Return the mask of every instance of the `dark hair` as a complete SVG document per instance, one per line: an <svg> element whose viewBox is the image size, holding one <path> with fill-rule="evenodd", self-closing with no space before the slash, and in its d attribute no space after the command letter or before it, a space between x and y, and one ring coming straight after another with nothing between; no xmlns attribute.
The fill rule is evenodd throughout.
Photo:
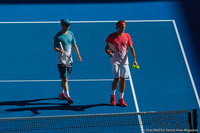
<svg viewBox="0 0 200 133"><path fill-rule="evenodd" d="M119 20L116 24L116 26L118 26L122 23L126 23L125 24L127 23L123 20Z"/></svg>

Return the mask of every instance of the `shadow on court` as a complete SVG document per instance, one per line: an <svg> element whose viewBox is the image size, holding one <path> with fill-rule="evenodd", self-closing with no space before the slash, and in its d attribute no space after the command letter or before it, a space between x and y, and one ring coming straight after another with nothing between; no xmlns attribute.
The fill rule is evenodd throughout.
<svg viewBox="0 0 200 133"><path fill-rule="evenodd" d="M56 105L52 103L34 103L32 102L37 102L45 100L50 100L57 99L59 98L44 98L46 99L41 99L29 100L15 101L10 101L0 102L0 106L4 106L8 105L8 106L12 105L19 106L34 105Z"/></svg>
<svg viewBox="0 0 200 133"><path fill-rule="evenodd" d="M30 111L34 114L31 116L34 116L40 114L42 114L38 111L48 110L46 111L55 110L62 110L79 111L85 111L87 109L95 107L104 106L111 106L108 104L102 103L98 104L86 105L68 105L67 103L63 104L59 103L32 103L35 102L39 102L45 100L60 100L57 98L45 98L47 99L42 99L28 100L16 101L12 101L0 102L0 106L12 106L10 105L19 106L25 106L30 105L34 106L41 105L46 105L42 107L34 107L20 108L16 108L4 110L7 112L17 112L26 111ZM45 106L47 105L52 105L50 106ZM52 106L53 105L55 106Z"/></svg>

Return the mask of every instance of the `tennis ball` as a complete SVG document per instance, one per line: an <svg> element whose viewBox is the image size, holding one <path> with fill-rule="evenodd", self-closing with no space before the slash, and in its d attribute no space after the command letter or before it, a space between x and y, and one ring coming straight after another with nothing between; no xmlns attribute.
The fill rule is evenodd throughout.
<svg viewBox="0 0 200 133"><path fill-rule="evenodd" d="M136 66L136 65L131 66L136 69L139 69L139 65Z"/></svg>

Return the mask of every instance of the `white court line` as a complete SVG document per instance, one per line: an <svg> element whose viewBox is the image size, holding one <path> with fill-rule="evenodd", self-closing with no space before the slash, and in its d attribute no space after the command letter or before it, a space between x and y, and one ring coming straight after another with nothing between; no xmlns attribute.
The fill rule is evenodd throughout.
<svg viewBox="0 0 200 133"><path fill-rule="evenodd" d="M138 113L139 111L140 113L138 104L135 91L132 78L130 71L130 67L129 70L129 79L132 92L134 101L135 103L136 110ZM144 129L141 117L141 115L138 115L139 124L141 129L141 133L144 133Z"/></svg>
<svg viewBox="0 0 200 133"><path fill-rule="evenodd" d="M180 38L180 37L176 24L174 19L173 23L177 36L180 46L183 56L185 62L188 72L190 78L193 88L196 98L199 108L200 108L200 101L196 87L194 82L192 74L190 69L189 64L187 60L187 58L183 47L182 42Z"/></svg>
<svg viewBox="0 0 200 133"><path fill-rule="evenodd" d="M23 21L21 22L0 22L0 24L24 24L28 23L26 24L32 23L30 24L35 23L45 23L43 24L48 23L60 23L60 21L29 21L25 22L27 21ZM72 23L107 23L112 22L110 23L115 22L119 21L117 20L111 20L109 21L69 21ZM166 22L173 21L175 20L124 20L127 22Z"/></svg>
<svg viewBox="0 0 200 133"><path fill-rule="evenodd" d="M20 82L59 82L62 80L0 80L0 83L5 83ZM113 79L77 79L75 80L67 80L70 82L81 82L94 81L92 82L99 81L113 81ZM130 79L125 79L128 80Z"/></svg>

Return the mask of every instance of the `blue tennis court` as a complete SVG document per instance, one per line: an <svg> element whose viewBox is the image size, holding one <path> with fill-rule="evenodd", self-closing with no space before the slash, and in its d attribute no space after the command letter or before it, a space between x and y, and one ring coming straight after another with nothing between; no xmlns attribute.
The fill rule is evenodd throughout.
<svg viewBox="0 0 200 133"><path fill-rule="evenodd" d="M45 4L43 5L0 5L5 8L11 6L15 7L16 13L19 17L18 19L1 21L0 25L1 33L0 37L2 49L0 55L1 64L0 69L1 76L0 77L0 118L26 117L45 116L75 115L121 113L153 111L163 111L193 109L199 109L199 98L195 84L188 61L176 23L175 19L149 20L142 19L133 20L131 16L119 17L126 20L127 24L125 32L129 33L132 37L136 53L137 61L140 66L139 70L131 68L133 60L129 50L130 75L126 80L126 88L124 98L128 106L124 108L117 106L110 106L111 85L113 80L111 68L110 59L104 50L106 44L105 40L109 34L115 32L115 23L119 18L115 15L109 19L105 17L100 22L97 18L91 19L94 14L89 17L78 19L73 15L72 19L70 29L74 34L77 41L77 45L83 60L80 64L74 51L73 54L74 65L69 81L70 94L74 101L71 106L67 106L65 101L57 99L60 91L60 81L56 61L56 53L53 48L53 36L61 29L59 21L64 15L53 18L56 14L51 14L50 18L45 18L43 13L34 20L28 16L26 20L20 12L20 7L29 8L31 13L35 8L39 8L35 12L36 14L43 9L52 9L52 7L67 7L71 10L72 7L78 8L78 4L60 5L61 4L53 5ZM88 7L102 7L106 8L110 4L102 4L98 5L94 4L84 4L82 8L90 10ZM127 11L134 7L140 7L142 3L124 3L123 5L128 7ZM167 8L171 5L175 5L175 3L157 3ZM121 4L116 4L109 6L113 8ZM117 99L119 95L119 91L117 88Z"/></svg>
<svg viewBox="0 0 200 133"><path fill-rule="evenodd" d="M17 33L13 36L8 36L4 30L5 35L0 39L7 44L4 48L5 49L2 53L2 60L3 64L1 70L2 75L1 80L1 88L8 91L1 92L1 100L7 102L15 101L17 105L18 102L25 103L25 107L11 106L4 106L7 113L2 116L7 118L6 114L10 115L16 112L20 117L28 116L32 112L36 110L38 115L42 115L74 114L109 113L113 112L113 107L108 106L110 96L112 77L110 61L104 51L106 36L114 30L114 22L103 22L74 22L70 28L75 33L76 33L79 49L83 59L83 63L79 63L74 54L75 64L73 68L73 72L70 78L70 91L75 103L66 111L63 105L66 101L55 100L58 94L60 85L58 72L55 60L56 54L53 50L52 39L54 34L60 27L60 23L23 23L1 24L2 29L12 28ZM125 108L114 107L116 112L135 112L136 110L133 98L132 90L135 89L137 94L140 110L144 111L165 110L177 110L187 108L196 108L198 107L193 88L183 56L177 34L174 26L174 21L160 21L144 22L131 21L127 23L127 28L126 32L130 33L133 37L138 60L141 67L140 70L130 69L131 73L130 75L133 79L127 79L125 97L129 106ZM98 30L102 25L106 30ZM80 112L72 109L80 107ZM5 95L9 92L12 96L12 98ZM92 31L83 33L78 31L85 31L88 30ZM48 31L50 26L53 31ZM14 64L9 64L12 59ZM102 34L95 33L97 30ZM31 101L26 103L26 99ZM135 87L131 86L132 82ZM30 34L26 33L30 30ZM130 62L134 61L130 58ZM23 39L20 38L23 34ZM16 47L16 42L19 42ZM12 40L8 41L10 37ZM100 112L94 110L101 110ZM51 112L57 112L55 114Z"/></svg>

